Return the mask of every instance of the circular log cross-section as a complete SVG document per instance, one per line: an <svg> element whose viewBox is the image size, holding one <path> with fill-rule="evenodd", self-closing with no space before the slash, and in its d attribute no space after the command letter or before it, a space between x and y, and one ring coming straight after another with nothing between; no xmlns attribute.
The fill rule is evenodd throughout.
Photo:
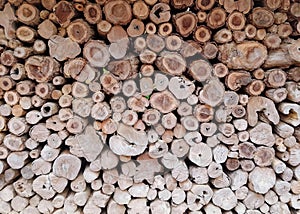
<svg viewBox="0 0 300 214"><path fill-rule="evenodd" d="M60 1L53 7L54 13L58 23L63 27L65 27L69 24L71 19L75 16L75 11L73 6L70 2L66 1Z"/></svg>
<svg viewBox="0 0 300 214"><path fill-rule="evenodd" d="M258 8L254 8L251 15L250 16L254 26L255 26L258 28L267 28L272 26L274 22L274 16L273 12L270 11L265 8L261 8L257 7Z"/></svg>
<svg viewBox="0 0 300 214"><path fill-rule="evenodd" d="M70 24L67 28L67 33L70 38L71 39L76 42L80 44L82 44L88 41L90 38L92 34L92 31L90 27L87 22L86 22L81 19L78 19L74 21L70 23Z"/></svg>
<svg viewBox="0 0 300 214"><path fill-rule="evenodd" d="M174 17L174 21L176 26L177 32L179 32L183 37L187 37L188 36L193 32L195 28L197 23L197 19L196 15L190 12L186 12L182 13L179 13Z"/></svg>
<svg viewBox="0 0 300 214"><path fill-rule="evenodd" d="M231 13L228 17L227 22L228 28L232 30L242 30L245 26L246 22L246 18L245 17L242 13L238 12L234 11L236 12Z"/></svg>
<svg viewBox="0 0 300 214"><path fill-rule="evenodd" d="M132 17L132 12L131 7L126 1L118 0L113 0L107 2L104 7L104 13L107 20L108 21L113 24L118 25L125 25L129 23L131 21Z"/></svg>
<svg viewBox="0 0 300 214"><path fill-rule="evenodd" d="M19 20L25 24L35 26L33 25L37 25L39 21L39 12L38 8L33 5L25 3L21 5L16 12L16 16L17 15Z"/></svg>
<svg viewBox="0 0 300 214"><path fill-rule="evenodd" d="M61 177L63 177L69 180L74 180L77 176L79 172L81 165L81 160L77 157L73 155L69 154L62 154L58 157L56 158L53 164L53 172L56 176Z"/></svg>
<svg viewBox="0 0 300 214"><path fill-rule="evenodd" d="M91 40L87 43L86 43L83 49L83 55L89 62L92 66L98 67L102 67L106 66L110 58L110 55L107 47L105 43L101 41L95 40Z"/></svg>
<svg viewBox="0 0 300 214"><path fill-rule="evenodd" d="M97 24L102 18L102 13L101 8L96 4L94 4L90 3L92 4L87 4L84 9L84 16L88 23L93 24Z"/></svg>
<svg viewBox="0 0 300 214"><path fill-rule="evenodd" d="M227 15L226 14L225 10L221 8L215 8L208 14L207 21L207 26L208 26L213 29L216 29L221 27L225 24Z"/></svg>

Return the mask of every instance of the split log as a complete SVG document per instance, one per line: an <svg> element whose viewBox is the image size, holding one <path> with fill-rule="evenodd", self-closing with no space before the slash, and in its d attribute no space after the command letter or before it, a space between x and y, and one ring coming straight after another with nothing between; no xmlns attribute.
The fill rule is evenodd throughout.
<svg viewBox="0 0 300 214"><path fill-rule="evenodd" d="M156 24L159 24L164 22L168 22L170 19L171 18L170 7L168 4L164 3L158 3L153 6L149 16L150 20Z"/></svg>
<svg viewBox="0 0 300 214"><path fill-rule="evenodd" d="M249 100L247 108L248 120L249 125L252 126L256 125L257 123L257 112L261 111L262 109L263 107L264 109L264 114L268 119L270 121L275 124L278 124L279 120L279 116L274 104L270 99L263 97L251 97Z"/></svg>

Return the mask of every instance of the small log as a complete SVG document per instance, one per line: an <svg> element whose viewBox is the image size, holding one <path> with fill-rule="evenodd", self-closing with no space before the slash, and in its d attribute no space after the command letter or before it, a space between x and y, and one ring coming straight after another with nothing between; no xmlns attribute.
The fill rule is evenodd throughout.
<svg viewBox="0 0 300 214"><path fill-rule="evenodd" d="M171 35L167 37L166 40L166 48L171 51L175 51L180 49L182 45L183 41L182 40L179 36L175 35Z"/></svg>
<svg viewBox="0 0 300 214"><path fill-rule="evenodd" d="M216 57L218 53L218 49L216 45L212 43L206 43L204 46L203 52L204 56L208 59L212 59L216 58Z"/></svg>
<svg viewBox="0 0 300 214"><path fill-rule="evenodd" d="M33 5L25 3L24 3L17 9L16 14L17 16L19 21L27 25L29 25L34 26L38 24L40 19L39 16L39 12L38 8Z"/></svg>
<svg viewBox="0 0 300 214"><path fill-rule="evenodd" d="M254 78L258 79L259 80L263 80L265 76L265 74L264 70L259 68L259 69L254 70L252 74L253 74Z"/></svg>
<svg viewBox="0 0 300 214"><path fill-rule="evenodd" d="M109 22L105 20L101 20L97 25L97 30L98 34L103 36L107 35L107 34L110 30L112 27L111 23L109 23Z"/></svg>
<svg viewBox="0 0 300 214"><path fill-rule="evenodd" d="M29 126L26 123L25 118L21 117L20 118L14 117L10 119L7 124L8 129L11 133L17 135L15 136L20 136L27 132L29 130Z"/></svg>
<svg viewBox="0 0 300 214"><path fill-rule="evenodd" d="M222 175L223 171L222 170L222 165L218 163L214 162L212 162L208 167L207 172L209 177L212 178L216 178Z"/></svg>
<svg viewBox="0 0 300 214"><path fill-rule="evenodd" d="M163 113L168 113L178 107L179 103L171 93L165 90L166 91L154 93L151 97L150 99L150 103L152 107L157 109Z"/></svg>
<svg viewBox="0 0 300 214"><path fill-rule="evenodd" d="M145 27L145 32L148 34L152 34L152 35L156 33L157 29L156 25L154 23L150 22L146 24Z"/></svg>
<svg viewBox="0 0 300 214"><path fill-rule="evenodd" d="M110 56L109 52L107 47L103 42L94 40L90 40L89 42L85 44L83 51L83 55L89 62L92 66L98 67L102 67L106 66L109 60Z"/></svg>
<svg viewBox="0 0 300 214"><path fill-rule="evenodd" d="M264 39L263 41L266 46L271 49L274 49L279 48L282 41L278 35L276 34L267 34Z"/></svg>
<svg viewBox="0 0 300 214"><path fill-rule="evenodd" d="M14 53L13 53L15 57L22 59L28 58L31 54L32 54L33 50L32 48L22 47L17 47L14 49ZM19 64L16 64L14 65L15 69L20 66L21 67ZM22 66L23 68L25 67L23 66Z"/></svg>
<svg viewBox="0 0 300 214"><path fill-rule="evenodd" d="M194 31L196 27L197 19L196 15L190 12L184 12L182 13L177 13L175 17L174 18L174 22L177 32L183 36L183 37L187 37L188 36Z"/></svg>
<svg viewBox="0 0 300 214"><path fill-rule="evenodd" d="M244 29L246 23L246 19L244 15L242 14L244 13L237 12L233 12L228 16L227 21L227 25L229 29L234 30L240 30Z"/></svg>
<svg viewBox="0 0 300 214"><path fill-rule="evenodd" d="M15 33L16 27L14 24L15 21L17 21L17 17L15 16L15 12L11 5L12 4L6 3L3 10L1 10L0 15L0 24L4 29L5 36L7 39L11 39L15 38Z"/></svg>
<svg viewBox="0 0 300 214"><path fill-rule="evenodd" d="M131 20L129 27L128 25L127 32L128 36L133 37L141 36L144 33L145 29L144 23L141 20L137 19L132 19L132 22Z"/></svg>
<svg viewBox="0 0 300 214"><path fill-rule="evenodd" d="M25 63L25 70L26 70L28 74L28 78L36 80L38 82L46 82L48 81L58 72L59 68L59 64L53 58L49 57L36 56L32 56L27 59Z"/></svg>
<svg viewBox="0 0 300 214"><path fill-rule="evenodd" d="M224 87L219 80L215 79L211 79L208 84L205 85L199 95L199 99L206 104L207 104L213 107L218 105L222 100L224 95L225 90Z"/></svg>
<svg viewBox="0 0 300 214"><path fill-rule="evenodd" d="M215 205L220 207L225 210L230 210L235 207L237 203L237 199L236 197L230 188L223 188L225 189L221 189L214 192L212 199L212 201Z"/></svg>
<svg viewBox="0 0 300 214"><path fill-rule="evenodd" d="M57 29L55 25L48 19L45 20L41 23L38 25L38 31L37 31L40 36L45 39L49 39L52 36L57 34Z"/></svg>
<svg viewBox="0 0 300 214"><path fill-rule="evenodd" d="M257 30L255 26L250 24L247 24L245 28L245 33L247 37L247 38L251 39L255 38L256 34L257 34Z"/></svg>
<svg viewBox="0 0 300 214"><path fill-rule="evenodd" d="M293 29L291 25L288 23L282 23L284 24L280 24L278 27L278 32L277 32L280 38L287 38L293 33Z"/></svg>
<svg viewBox="0 0 300 214"><path fill-rule="evenodd" d="M20 196L16 196L12 199L11 204L12 209L18 212L20 212L24 210L27 206L29 203L28 199L25 198Z"/></svg>
<svg viewBox="0 0 300 214"><path fill-rule="evenodd" d="M263 147L259 147L254 153L254 160L255 164L262 167L269 166L270 166L273 161L275 157L275 152L273 148Z"/></svg>
<svg viewBox="0 0 300 214"><path fill-rule="evenodd" d="M161 115L159 111L155 109L147 109L144 113L142 117L142 120L148 125L155 125L159 122ZM137 115L132 118L137 122L138 118L138 115ZM137 117L136 118L136 119L133 118Z"/></svg>
<svg viewBox="0 0 300 214"><path fill-rule="evenodd" d="M257 29L255 39L261 41L262 39L263 41L266 35L267 34L266 29Z"/></svg>
<svg viewBox="0 0 300 214"><path fill-rule="evenodd" d="M12 66L16 64L17 60L15 56L13 55L13 51L11 50L6 50L2 52L0 57L0 61L3 65L8 66Z"/></svg>
<svg viewBox="0 0 300 214"><path fill-rule="evenodd" d="M246 91L249 95L256 96L262 95L261 94L264 90L265 89L265 85L263 81L259 80L255 80L253 81L246 87Z"/></svg>
<svg viewBox="0 0 300 214"><path fill-rule="evenodd" d="M188 156L191 161L197 165L200 166L204 167L209 165L212 161L212 152L210 148L205 144L201 143L193 145L190 149L189 156Z"/></svg>
<svg viewBox="0 0 300 214"><path fill-rule="evenodd" d="M170 6L168 4L164 3L158 3L153 6L149 16L150 19L153 23L158 24L162 23L167 22L170 20L171 16L170 10Z"/></svg>
<svg viewBox="0 0 300 214"><path fill-rule="evenodd" d="M44 41L37 39L34 41L33 48L34 52L38 54L41 54L45 52L46 50L46 45Z"/></svg>
<svg viewBox="0 0 300 214"><path fill-rule="evenodd" d="M141 70L141 74L142 72L143 76L149 77L153 75L154 71L154 69L153 65L144 65L146 64L142 65Z"/></svg>
<svg viewBox="0 0 300 214"><path fill-rule="evenodd" d="M169 82L169 86L168 87L170 91L174 94L177 99L186 99L190 96L191 96L194 90L195 90L195 86L192 82L185 78L179 77L172 77Z"/></svg>
<svg viewBox="0 0 300 214"><path fill-rule="evenodd" d="M77 176L79 172L81 166L81 162L79 158L73 155L69 154L60 154L55 160L53 164L53 173L57 176L65 178L69 180L74 180ZM65 167L68 166L67 168Z"/></svg>
<svg viewBox="0 0 300 214"><path fill-rule="evenodd" d="M249 125L252 126L256 125L257 123L258 118L257 113L258 112L262 110L262 108L265 108L264 113L268 120L275 124L277 124L279 121L279 116L274 104L270 99L263 97L257 96L259 97L251 97L249 100L247 108L248 120Z"/></svg>
<svg viewBox="0 0 300 214"><path fill-rule="evenodd" d="M220 163L226 163L224 162L228 159L227 158L229 151L227 147L223 145L217 145L217 146L213 148L213 155L215 162L219 164Z"/></svg>
<svg viewBox="0 0 300 214"><path fill-rule="evenodd" d="M169 84L169 80L167 76L163 74L159 73L157 73L156 75L155 73L154 86L155 84L155 89L159 91L163 91L167 88Z"/></svg>
<svg viewBox="0 0 300 214"><path fill-rule="evenodd" d="M50 56L58 60L59 61L63 61L69 59L75 58L76 56L80 54L81 50L79 45L75 42L74 42L69 38L64 38L60 36L54 35L55 36L50 36L48 41L49 51Z"/></svg>
<svg viewBox="0 0 300 214"><path fill-rule="evenodd" d="M133 15L137 18L141 20L145 20L144 19L148 18L150 11L149 13L149 8L145 2L143 1L138 1L134 2L132 10Z"/></svg>
<svg viewBox="0 0 300 214"><path fill-rule="evenodd" d="M254 190L255 192L263 194L267 193L275 184L276 180L276 177L274 172L273 169L268 168L264 167L255 167L251 173L249 175L250 188ZM260 182L263 180L265 182Z"/></svg>
<svg viewBox="0 0 300 214"><path fill-rule="evenodd" d="M25 147L24 143L25 141L25 139L21 137L18 137L14 135L10 134L9 134L5 136L3 140L3 144L11 151L23 151ZM7 151L3 150L3 157L7 155Z"/></svg>
<svg viewBox="0 0 300 214"><path fill-rule="evenodd" d="M209 1L201 0L197 0L196 3L196 7L199 9L204 10L208 10L212 9L213 5L214 7L215 1L216 0L207 0Z"/></svg>
<svg viewBox="0 0 300 214"><path fill-rule="evenodd" d="M84 16L87 22L91 24L95 24L99 23L102 18L102 12L100 6L96 5L98 4L88 3L90 4L85 5L83 13L84 13Z"/></svg>
<svg viewBox="0 0 300 214"><path fill-rule="evenodd" d="M251 15L250 13L250 18L254 26L258 27L259 28L267 28L273 25L274 21L274 13L266 8L257 7L253 9Z"/></svg>
<svg viewBox="0 0 300 214"><path fill-rule="evenodd" d="M282 113L284 114L281 116L281 120L296 127L297 126L300 124L300 110L299 105L290 103L281 103L279 106L278 110Z"/></svg>
<svg viewBox="0 0 300 214"><path fill-rule="evenodd" d="M80 44L86 43L91 37L93 33L92 29L90 27L87 22L86 22L82 19L76 19L69 24L67 28L67 33L70 39Z"/></svg>
<svg viewBox="0 0 300 214"><path fill-rule="evenodd" d="M24 168L22 167L26 164L28 156L28 152L26 151L22 151L20 152L12 152L8 155L7 160L7 164L13 169L19 169Z"/></svg>
<svg viewBox="0 0 300 214"><path fill-rule="evenodd" d="M216 29L221 27L225 24L227 15L224 9L220 8L221 7L216 7L215 9L214 7L208 15L207 18L207 25L212 29ZM210 2L212 2L211 0Z"/></svg>
<svg viewBox="0 0 300 214"><path fill-rule="evenodd" d="M104 6L103 10L106 18L107 20L108 21L115 25L125 25L129 23L131 21L132 17L132 10L129 4L120 0L112 0L114 1L107 2Z"/></svg>
<svg viewBox="0 0 300 214"><path fill-rule="evenodd" d="M173 28L171 23L163 23L159 25L159 27L158 32L160 36L165 37L169 36L172 32Z"/></svg>
<svg viewBox="0 0 300 214"><path fill-rule="evenodd" d="M203 25L202 25L198 27L197 28L194 33L194 39L199 42L202 43L204 43L210 40L211 38L211 33L210 29Z"/></svg>
<svg viewBox="0 0 300 214"><path fill-rule="evenodd" d="M206 21L207 17L207 13L203 11L198 11L197 14L198 22L200 23L204 23Z"/></svg>
<svg viewBox="0 0 300 214"><path fill-rule="evenodd" d="M129 108L137 112L144 112L149 105L149 100L146 98L142 96L138 97L132 97L128 99L127 104Z"/></svg>
<svg viewBox="0 0 300 214"><path fill-rule="evenodd" d="M266 80L267 86L272 88L276 88L284 86L287 78L286 74L283 70L279 69L271 69L265 73L266 75Z"/></svg>
<svg viewBox="0 0 300 214"><path fill-rule="evenodd" d="M239 69L252 70L256 69L261 66L268 56L266 47L259 43L251 41L247 42L244 42L240 44L228 43L230 44L221 45L219 48L220 51L219 60L228 66L228 68ZM242 53L238 56L234 56L235 52L236 51Z"/></svg>
<svg viewBox="0 0 300 214"><path fill-rule="evenodd" d="M65 27L69 25L71 20L75 15L75 11L73 6L70 2L64 1L59 1L58 3L53 6L53 10L55 15L55 17L58 23L63 27Z"/></svg>

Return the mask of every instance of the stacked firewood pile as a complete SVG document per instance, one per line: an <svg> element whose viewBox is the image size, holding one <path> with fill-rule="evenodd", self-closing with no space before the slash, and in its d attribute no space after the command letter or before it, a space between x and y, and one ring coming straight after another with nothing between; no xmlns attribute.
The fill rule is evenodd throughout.
<svg viewBox="0 0 300 214"><path fill-rule="evenodd" d="M296 213L300 208L300 3L296 0L72 0L0 0L0 213L57 213L115 214L128 213L178 214L189 213L229 213Z"/></svg>

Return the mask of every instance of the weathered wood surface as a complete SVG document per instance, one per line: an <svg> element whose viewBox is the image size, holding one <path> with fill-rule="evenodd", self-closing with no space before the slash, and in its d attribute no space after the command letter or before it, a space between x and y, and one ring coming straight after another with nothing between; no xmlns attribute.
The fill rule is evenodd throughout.
<svg viewBox="0 0 300 214"><path fill-rule="evenodd" d="M300 209L300 38L300 2L295 0L127 0L70 0L0 0L0 213L100 213L248 213L294 213Z"/></svg>

